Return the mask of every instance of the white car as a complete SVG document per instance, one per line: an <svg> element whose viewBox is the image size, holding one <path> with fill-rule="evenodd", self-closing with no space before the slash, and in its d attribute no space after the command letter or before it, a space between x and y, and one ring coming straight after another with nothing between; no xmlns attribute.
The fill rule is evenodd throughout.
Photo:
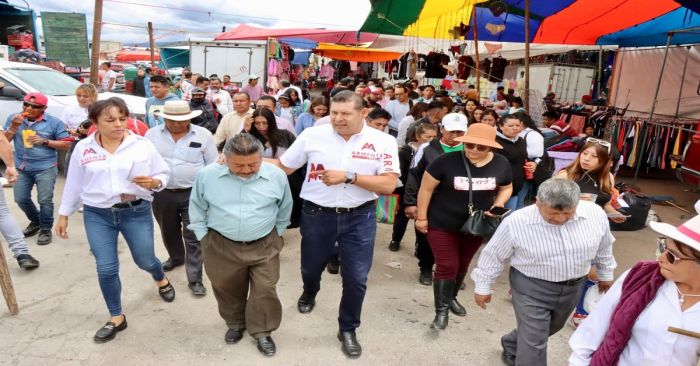
<svg viewBox="0 0 700 366"><path fill-rule="evenodd" d="M72 77L47 67L39 65L24 63L0 61L0 81L5 85L0 91L0 122L3 126L8 116L22 111L23 96L31 92L40 92L48 97L48 104L47 113L57 118L61 118L66 107L77 103L75 92L77 88L81 83ZM140 120L144 121L146 98L129 95L105 92L100 92L98 99L102 100L112 97L119 97L125 101L132 116Z"/></svg>

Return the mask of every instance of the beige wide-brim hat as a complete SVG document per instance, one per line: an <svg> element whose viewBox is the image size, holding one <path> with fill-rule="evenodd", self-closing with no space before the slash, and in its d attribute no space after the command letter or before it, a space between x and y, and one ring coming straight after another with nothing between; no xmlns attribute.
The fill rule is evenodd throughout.
<svg viewBox="0 0 700 366"><path fill-rule="evenodd" d="M455 138L454 140L466 143L470 143L480 145L487 146L499 149L503 148L500 144L496 142L496 129L488 124L482 123L475 123L468 127L467 132L462 136Z"/></svg>
<svg viewBox="0 0 700 366"><path fill-rule="evenodd" d="M175 101L166 101L164 105L163 110L158 114L165 119L176 121L181 121L190 120L202 114L202 110L192 111L191 110L188 102L180 100Z"/></svg>
<svg viewBox="0 0 700 366"><path fill-rule="evenodd" d="M679 226L675 227L667 223L655 222L650 222L649 225L652 230L666 237L673 239L673 240L684 244L700 252L700 215L698 215Z"/></svg>

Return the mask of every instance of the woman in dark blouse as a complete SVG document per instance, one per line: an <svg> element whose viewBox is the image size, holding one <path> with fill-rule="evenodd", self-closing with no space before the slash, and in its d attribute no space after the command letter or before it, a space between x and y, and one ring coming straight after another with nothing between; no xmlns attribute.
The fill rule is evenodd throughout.
<svg viewBox="0 0 700 366"><path fill-rule="evenodd" d="M514 115L507 115L501 118L498 123L498 130L496 141L504 147L497 152L507 158L510 165L513 181L513 194L504 206L514 211L517 207L517 193L523 188L525 181L525 169L534 172L537 163L531 162L527 162L527 145L524 139L518 135L525 127L522 114L516 114Z"/></svg>
<svg viewBox="0 0 700 366"><path fill-rule="evenodd" d="M500 149L501 145L496 142L496 132L494 128L485 124L475 124L470 127L465 135L455 139L464 143L464 150L444 154L431 163L423 177L418 195L416 229L426 234L435 259L436 269L433 283L436 315L431 327L435 329L444 329L448 323L448 310L459 316L466 316L466 309L456 301L457 292L467 273L469 263L483 241L483 238L462 233L461 228L468 217L469 191L472 191L474 209L487 211L494 207L503 207L513 191L511 183L512 178L508 161L501 155L493 153L491 149ZM465 165L468 164L472 178L470 183Z"/></svg>

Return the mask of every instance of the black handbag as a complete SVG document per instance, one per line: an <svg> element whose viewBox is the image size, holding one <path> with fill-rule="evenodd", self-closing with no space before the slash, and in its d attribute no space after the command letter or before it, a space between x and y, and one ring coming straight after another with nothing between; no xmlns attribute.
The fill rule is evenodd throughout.
<svg viewBox="0 0 700 366"><path fill-rule="evenodd" d="M467 171L469 186L469 194L468 217L460 231L463 233L481 237L487 240L492 237L501 221L501 217L492 217L485 215L484 210L474 208L473 203L473 190L471 172L463 152L460 152L465 167Z"/></svg>

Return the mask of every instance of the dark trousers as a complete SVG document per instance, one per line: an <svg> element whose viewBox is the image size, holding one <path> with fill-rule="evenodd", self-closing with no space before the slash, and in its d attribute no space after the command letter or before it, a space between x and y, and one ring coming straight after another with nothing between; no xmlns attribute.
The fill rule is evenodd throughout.
<svg viewBox="0 0 700 366"><path fill-rule="evenodd" d="M407 226L409 222L409 218L404 214L405 206L403 202L404 192L404 187L398 187L393 193L399 195L399 205L393 226L392 231L392 241L400 243L404 236Z"/></svg>
<svg viewBox="0 0 700 366"><path fill-rule="evenodd" d="M376 231L376 223L375 204L347 213L324 212L317 206L307 201L302 208L301 226L300 231L302 236L301 245L301 271L305 293L316 294L320 289L321 275L326 264L333 253L336 241L341 261L341 271L343 290L339 310L339 327L341 331L352 331L360 326L360 322L362 306L365 295L367 278L372 265L374 242Z"/></svg>
<svg viewBox="0 0 700 366"><path fill-rule="evenodd" d="M415 230L416 243L414 256L418 259L418 265L421 272L425 272L429 271L432 272L433 265L435 264L434 256L426 235L422 233L417 230Z"/></svg>
<svg viewBox="0 0 700 366"><path fill-rule="evenodd" d="M512 301L517 323L517 328L501 338L501 342L506 352L516 356L515 361L516 365L547 365L547 345L548 337L556 333L563 327L574 308L585 284L585 280L570 286L528 277L511 266L509 277L512 291Z"/></svg>
<svg viewBox="0 0 700 366"><path fill-rule="evenodd" d="M247 328L249 334L255 338L268 336L280 326L282 314L282 307L276 292L276 285L279 279L280 267L279 254L284 244L284 240L278 234L274 227L269 234L253 243L246 245L231 240L212 230L201 240L206 273L210 280L217 303L220 315L225 321L229 329L238 329Z"/></svg>
<svg viewBox="0 0 700 366"><path fill-rule="evenodd" d="M457 274L466 273L469 265L473 257L483 241L483 238L467 234L439 229L429 228L427 237L435 259L436 267L434 278L438 280L444 279L448 280L457 278Z"/></svg>
<svg viewBox="0 0 700 366"><path fill-rule="evenodd" d="M171 261L179 263L185 263L187 277L189 282L202 282L202 262L201 245L192 231L187 228L190 222L188 211L191 189L179 190L173 190L165 189L161 191L154 193L154 199L152 205L154 216L160 228L163 242Z"/></svg>

